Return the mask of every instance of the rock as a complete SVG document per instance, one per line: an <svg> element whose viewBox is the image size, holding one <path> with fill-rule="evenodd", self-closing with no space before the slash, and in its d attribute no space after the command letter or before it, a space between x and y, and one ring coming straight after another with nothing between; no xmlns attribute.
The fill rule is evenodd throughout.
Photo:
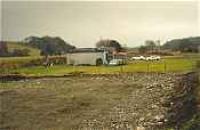
<svg viewBox="0 0 200 130"><path fill-rule="evenodd" d="M137 125L136 130L144 130L146 129L142 126L138 126Z"/></svg>
<svg viewBox="0 0 200 130"><path fill-rule="evenodd" d="M142 117L138 119L142 122L146 119L144 117Z"/></svg>
<svg viewBox="0 0 200 130"><path fill-rule="evenodd" d="M160 126L164 124L163 122L157 122L156 125Z"/></svg>
<svg viewBox="0 0 200 130"><path fill-rule="evenodd" d="M154 108L158 108L160 106L158 106L154 104L153 103L151 107Z"/></svg>
<svg viewBox="0 0 200 130"><path fill-rule="evenodd" d="M153 118L157 121L160 121L164 119L165 116L163 115L157 115Z"/></svg>

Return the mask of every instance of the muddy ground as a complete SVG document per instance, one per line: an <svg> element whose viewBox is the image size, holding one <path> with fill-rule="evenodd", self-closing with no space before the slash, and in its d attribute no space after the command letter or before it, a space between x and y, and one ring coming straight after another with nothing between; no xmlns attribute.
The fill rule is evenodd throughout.
<svg viewBox="0 0 200 130"><path fill-rule="evenodd" d="M27 79L16 81L0 82L0 97L1 103L0 116L0 129L7 130L43 130L47 129L64 130L89 130L89 128L97 130L161 130L176 129L195 112L195 100L193 94L196 81L194 74L190 74L184 75L171 73L167 74L151 74L140 73L136 74L110 75L93 75L58 78Z"/></svg>

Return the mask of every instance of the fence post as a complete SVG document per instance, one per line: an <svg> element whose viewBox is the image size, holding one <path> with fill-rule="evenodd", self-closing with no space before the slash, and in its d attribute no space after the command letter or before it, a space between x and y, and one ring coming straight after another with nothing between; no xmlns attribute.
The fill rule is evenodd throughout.
<svg viewBox="0 0 200 130"><path fill-rule="evenodd" d="M200 60L197 60L196 62L195 69L198 71L196 72L200 72Z"/></svg>
<svg viewBox="0 0 200 130"><path fill-rule="evenodd" d="M120 65L120 72L123 73L123 67L124 66Z"/></svg>
<svg viewBox="0 0 200 130"><path fill-rule="evenodd" d="M95 74L97 74L97 66L95 66Z"/></svg>
<svg viewBox="0 0 200 130"><path fill-rule="evenodd" d="M73 65L73 72L74 74L76 70L75 69L75 65Z"/></svg>
<svg viewBox="0 0 200 130"><path fill-rule="evenodd" d="M167 65L165 61L164 64L164 72L167 72Z"/></svg>
<svg viewBox="0 0 200 130"><path fill-rule="evenodd" d="M150 72L150 63L148 63L147 66L147 72Z"/></svg>

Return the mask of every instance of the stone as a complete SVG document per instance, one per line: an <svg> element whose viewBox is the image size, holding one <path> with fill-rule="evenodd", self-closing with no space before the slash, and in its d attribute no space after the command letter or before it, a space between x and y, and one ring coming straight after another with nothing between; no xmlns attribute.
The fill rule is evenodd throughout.
<svg viewBox="0 0 200 130"><path fill-rule="evenodd" d="M144 130L146 129L142 126L138 126L137 125L136 130Z"/></svg>

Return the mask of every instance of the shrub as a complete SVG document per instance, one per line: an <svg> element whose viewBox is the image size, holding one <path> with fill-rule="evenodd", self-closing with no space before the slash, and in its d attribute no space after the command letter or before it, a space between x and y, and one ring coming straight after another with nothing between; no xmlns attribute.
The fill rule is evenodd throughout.
<svg viewBox="0 0 200 130"><path fill-rule="evenodd" d="M66 64L66 57L60 56L53 56L55 57L50 57L49 62L54 64L58 64L56 65L61 64Z"/></svg>

